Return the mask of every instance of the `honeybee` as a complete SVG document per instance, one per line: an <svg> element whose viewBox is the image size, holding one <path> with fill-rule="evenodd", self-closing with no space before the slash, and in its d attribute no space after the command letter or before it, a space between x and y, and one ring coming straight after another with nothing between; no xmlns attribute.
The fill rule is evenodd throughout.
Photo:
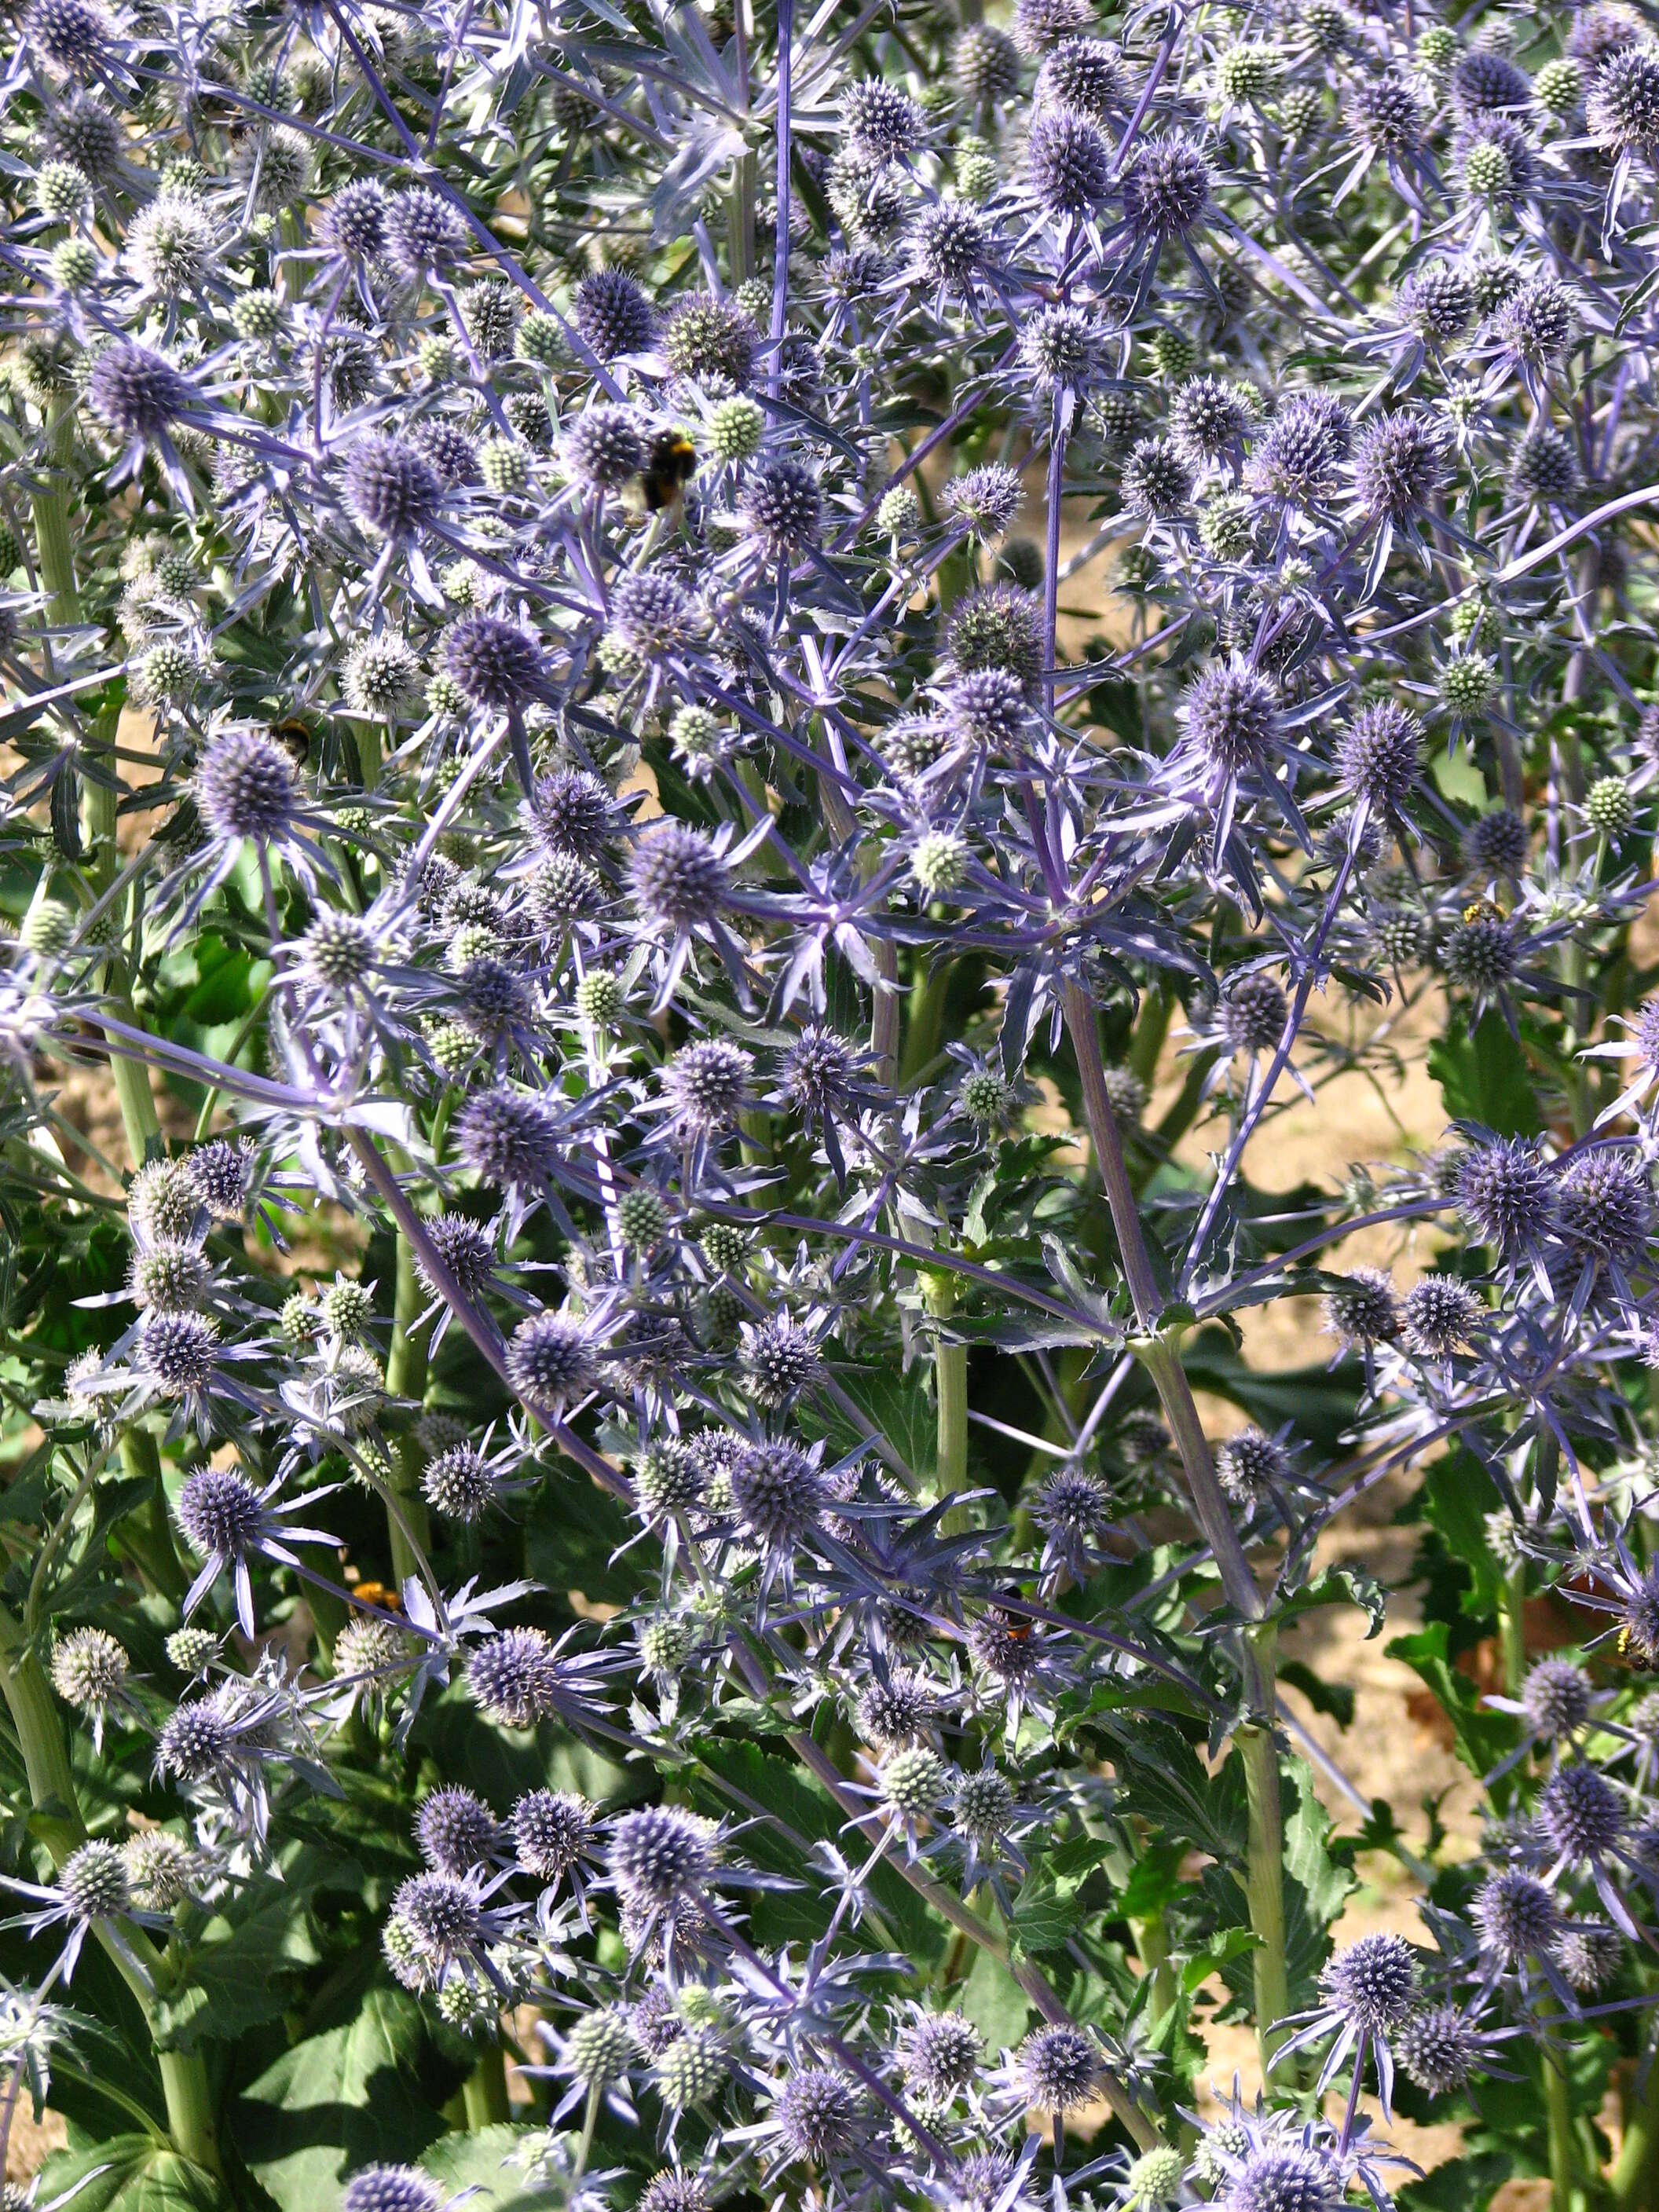
<svg viewBox="0 0 1659 2212"><path fill-rule="evenodd" d="M622 489L622 500L629 511L641 516L662 514L678 508L685 489L696 471L697 458L695 444L685 430L677 428L662 431L654 438L646 464Z"/></svg>
<svg viewBox="0 0 1659 2212"><path fill-rule="evenodd" d="M1462 920L1465 925L1474 925L1480 922L1496 922L1504 921L1503 910L1492 901L1484 898L1477 898L1466 906L1462 912Z"/></svg>

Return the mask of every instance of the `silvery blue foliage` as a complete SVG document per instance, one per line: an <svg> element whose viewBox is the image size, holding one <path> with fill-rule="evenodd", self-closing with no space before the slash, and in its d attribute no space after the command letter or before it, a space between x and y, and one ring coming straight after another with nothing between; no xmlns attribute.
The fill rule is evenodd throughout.
<svg viewBox="0 0 1659 2212"><path fill-rule="evenodd" d="M1486 2203L1513 2176L1548 2172L1559 2206L1650 2206L1659 2186L1659 1692L1653 1423L1659 1003L1645 911L1659 752L1653 534L1659 48L1634 10L1133 7L572 0L432 6L28 0L7 40L0 552L6 782L0 1268L8 1564L1 1592L4 2125L26 2093L71 2123L41 2202L422 2212L465 2200L694 2212L726 2203L988 2211L1218 2203L1236 2212ZM1485 1794L1479 1843L1358 1792L1308 1714L1349 1726L1344 1689L1279 1648L1296 1620L1390 1595L1321 1538L1382 1484L1421 1530L1427 1626L1400 1642ZM1281 1117L1422 1050L1446 1110L1442 1144L1285 1188ZM1331 1936L1360 1869L1388 1858L1420 1899L1419 1932ZM1253 2023L1263 2075L1200 2106L1218 2013ZM1395 2113L1460 2122L1464 2156L1419 2196ZM1256 1308L1311 1317L1292 1372L1245 1356Z"/></svg>

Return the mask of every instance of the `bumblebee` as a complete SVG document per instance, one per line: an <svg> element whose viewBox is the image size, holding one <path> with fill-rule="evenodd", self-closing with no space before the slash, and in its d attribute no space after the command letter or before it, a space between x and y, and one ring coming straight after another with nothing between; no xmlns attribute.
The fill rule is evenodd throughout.
<svg viewBox="0 0 1659 2212"><path fill-rule="evenodd" d="M1030 1614L1017 1609L1030 1602L1022 1590L1011 1583L986 1604L986 1622L1008 1642L1019 1644L1030 1641L1036 1623Z"/></svg>
<svg viewBox="0 0 1659 2212"><path fill-rule="evenodd" d="M676 428L663 431L654 438L646 464L623 488L623 503L632 512L643 517L677 510L683 499L684 489L696 472L697 457L695 443L684 429Z"/></svg>
<svg viewBox="0 0 1659 2212"><path fill-rule="evenodd" d="M308 724L296 715L275 720L270 726L270 734L293 758L296 765L302 768L307 765L312 744L312 732Z"/></svg>
<svg viewBox="0 0 1659 2212"><path fill-rule="evenodd" d="M349 1594L358 1604L389 1611L401 1611L403 1604L401 1594L395 1589L374 1581L360 1581Z"/></svg>

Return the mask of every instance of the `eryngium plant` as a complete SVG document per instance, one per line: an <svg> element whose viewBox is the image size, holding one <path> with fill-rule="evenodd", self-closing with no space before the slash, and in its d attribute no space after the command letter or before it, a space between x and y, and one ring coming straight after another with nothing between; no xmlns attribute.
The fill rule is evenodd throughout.
<svg viewBox="0 0 1659 2212"><path fill-rule="evenodd" d="M41 2200L120 2212L427 2212L464 2200L693 2212L722 2203L1014 2212L1053 2203L1304 2212L1414 2201L1393 2113L1460 2123L1463 2158L1415 2202L1474 2208L1516 2174L1547 2173L1557 2209L1659 2203L1659 1561L1653 1463L1659 1006L1638 926L1653 847L1659 45L1625 9L1272 8L870 5L34 0L10 25L0 137L5 207L3 1174L5 2088L68 2119ZM1355 1792L1275 1695L1281 1623L1388 1594L1318 1552L1322 1532L1379 1483L1425 1525L1430 1626L1397 1646L1441 1700L1490 1813L1474 1856L1407 1803L1332 1829ZM1286 1109L1432 1035L1444 1145L1270 1197L1255 1163ZM1419 1936L1331 1940L1361 1853L1394 1856L1423 1896ZM1257 1308L1324 1298L1296 1374L1243 1356ZM1264 2080L1202 2104L1217 2012L1253 2022Z"/></svg>

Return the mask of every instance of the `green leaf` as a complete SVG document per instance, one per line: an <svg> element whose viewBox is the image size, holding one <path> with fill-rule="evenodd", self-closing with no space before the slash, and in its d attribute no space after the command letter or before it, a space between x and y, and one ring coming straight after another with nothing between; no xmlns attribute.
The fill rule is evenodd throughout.
<svg viewBox="0 0 1659 2212"><path fill-rule="evenodd" d="M897 1451L911 1471L926 1483L934 1474L937 1463L937 1413L923 1382L924 1369L919 1364L907 1375L891 1368L858 1368L836 1364L836 1379L843 1392L869 1422ZM829 1435L836 1451L852 1450L868 1440L853 1423L827 1406L802 1422L803 1429L814 1441L820 1433Z"/></svg>
<svg viewBox="0 0 1659 2212"><path fill-rule="evenodd" d="M269 2067L244 2094L235 2112L238 2147L248 2166L283 2212L337 2212L345 2177L361 2165L376 2162L411 2163L443 2130L443 2121L422 2092L416 2072L425 2039L419 2007L412 1997L395 1988L378 1984L368 1990L351 2021L301 2041Z"/></svg>
<svg viewBox="0 0 1659 2212"><path fill-rule="evenodd" d="M178 1009L185 1018L205 1028L239 1022L247 1015L255 1002L252 979L255 963L246 951L213 934L205 934L197 939L194 949L199 981Z"/></svg>
<svg viewBox="0 0 1659 2212"><path fill-rule="evenodd" d="M222 2183L214 2175L182 2157L169 2146L147 2135L136 2133L114 2136L89 2149L54 2153L47 2160L40 2177L40 2202L52 2204L71 2197L76 2212L223 2212L228 2201Z"/></svg>
<svg viewBox="0 0 1659 2212"><path fill-rule="evenodd" d="M1380 1632L1386 1619L1386 1594L1374 1578L1357 1569L1334 1565L1285 1598L1279 1608L1279 1619L1287 1620L1325 1607L1351 1603L1366 1613L1368 1620L1367 1641Z"/></svg>
<svg viewBox="0 0 1659 2212"><path fill-rule="evenodd" d="M1421 1495L1424 1513L1453 1556L1469 1568L1475 1582L1475 1610L1480 1617L1489 1617L1496 1609L1504 1583L1502 1572L1490 1547L1486 1527L1486 1516L1499 1509L1503 1502L1490 1476L1469 1451L1459 1450L1441 1458L1426 1474Z"/></svg>
<svg viewBox="0 0 1659 2212"><path fill-rule="evenodd" d="M1542 1117L1520 1045L1499 1014L1488 1012L1472 1035L1455 1021L1428 1047L1427 1063L1431 1074L1440 1085L1448 1112L1455 1119L1477 1121L1503 1135L1534 1135L1543 1127Z"/></svg>
<svg viewBox="0 0 1659 2212"><path fill-rule="evenodd" d="M532 2182L516 2156L526 2145L547 2143L546 2130L524 2124L499 2124L472 2132L458 2130L440 2137L422 2156L419 2165L443 2186L447 2197L454 2197L464 2192L471 2212L531 2212L531 2207L553 2208L568 2202L568 2191Z"/></svg>
<svg viewBox="0 0 1659 2212"><path fill-rule="evenodd" d="M1077 1900L1087 1874L1055 1875L1048 1866L1038 1864L1027 1877L1016 1897L1010 1927L1011 1937L1021 1951L1033 1957L1060 1950L1074 1930L1079 1917Z"/></svg>
<svg viewBox="0 0 1659 2212"><path fill-rule="evenodd" d="M1455 803L1484 812L1487 807L1488 795L1485 777L1470 753L1437 750L1429 764L1433 781L1443 797Z"/></svg>
<svg viewBox="0 0 1659 2212"><path fill-rule="evenodd" d="M623 1605L639 1595L645 1576L642 1551L616 1556L632 1532L615 1501L585 1479L550 1485L544 1509L530 1515L525 1535L526 1571L532 1578L562 1595L574 1589L590 1601Z"/></svg>
<svg viewBox="0 0 1659 2212"><path fill-rule="evenodd" d="M1293 1422L1297 1437L1320 1452L1334 1455L1340 1438L1353 1419L1358 1400L1358 1369L1347 1361L1334 1371L1322 1365L1271 1375L1256 1372L1237 1354L1224 1328L1206 1328L1182 1350L1182 1365L1192 1385L1231 1401L1270 1433L1285 1422Z"/></svg>
<svg viewBox="0 0 1659 2212"><path fill-rule="evenodd" d="M1279 1680L1297 1689L1316 1712L1335 1719L1344 1731L1352 1725L1355 1710L1354 1691L1346 1684L1328 1681L1302 1661L1281 1660L1277 1669Z"/></svg>
<svg viewBox="0 0 1659 2212"><path fill-rule="evenodd" d="M1103 1713L1096 1723L1112 1742L1114 1759L1122 1781L1124 1809L1141 1815L1170 1842L1195 1846L1223 1864L1242 1866L1247 1848L1248 1814L1243 1781L1237 1759L1229 1759L1218 1775L1210 1775L1185 1737L1173 1725L1143 1716L1129 1720Z"/></svg>
<svg viewBox="0 0 1659 2212"><path fill-rule="evenodd" d="M179 1984L159 1997L155 2014L159 2047L190 2051L204 2036L232 2041L246 2029L280 2016L288 2000L284 1975L319 1964L322 1955L309 1900L309 1884L267 1877L252 1882L238 1895L231 1917L221 1913L210 1921L188 1954Z"/></svg>
<svg viewBox="0 0 1659 2212"><path fill-rule="evenodd" d="M845 1816L830 1795L800 1768L751 1741L739 1742L723 1735L700 1738L692 1747L701 1766L727 1782L742 1806L762 1808L794 1838L764 1820L748 1828L744 1838L744 1856L760 1870L802 1880L805 1856L796 1840L841 1842ZM877 1867L870 1882L878 1906L913 1959L922 1965L942 1958L950 1937L945 1926L890 1866ZM772 1941L812 1941L822 1929L817 1902L810 1887L805 1893L757 1893L749 1908ZM699 1784L691 1778L698 1808L709 1814L731 1813L733 1799Z"/></svg>
<svg viewBox="0 0 1659 2212"><path fill-rule="evenodd" d="M1145 1919L1156 1915L1174 1901L1188 1885L1181 1873L1187 1853L1179 1846L1150 1840L1138 1853L1127 1883L1116 1897L1116 1910L1127 1919Z"/></svg>
<svg viewBox="0 0 1659 2212"><path fill-rule="evenodd" d="M1285 1868L1289 1881L1303 1895L1309 1917L1322 1931L1339 1917L1355 1884L1351 1868L1330 1851L1331 1821L1313 1785L1310 1770L1302 1759L1284 1762L1282 1784L1285 1803Z"/></svg>
<svg viewBox="0 0 1659 2212"><path fill-rule="evenodd" d="M1431 1687L1453 1728L1455 1747L1460 1757L1477 1775L1485 1775L1501 1761L1513 1743L1513 1723L1505 1716L1482 1712L1476 1686L1451 1666L1449 1657L1449 1630L1446 1622L1436 1621L1413 1634L1393 1638L1386 1648L1387 1656L1404 1662Z"/></svg>
<svg viewBox="0 0 1659 2212"><path fill-rule="evenodd" d="M453 1683L437 1698L424 1704L412 1738L447 1781L464 1783L491 1804L507 1804L530 1790L544 1786L577 1790L594 1801L617 1797L635 1801L651 1787L651 1775L639 1765L623 1769L587 1747L573 1742L555 1723L544 1723L535 1732L506 1729L485 1721L463 1686Z"/></svg>
<svg viewBox="0 0 1659 2212"><path fill-rule="evenodd" d="M988 1951L978 1950L966 1979L958 1986L957 1996L958 2009L978 2029L988 2050L997 2051L1017 2045L1024 2035L1032 2011L1030 2000L1011 1972Z"/></svg>
<svg viewBox="0 0 1659 2212"><path fill-rule="evenodd" d="M1498 2153L1475 2157L1459 2158L1437 2167L1422 2179L1398 2191L1395 2200L1400 2212L1471 2212L1471 2208L1486 2205L1501 2185L1515 2176L1514 2160Z"/></svg>
<svg viewBox="0 0 1659 2212"><path fill-rule="evenodd" d="M1197 1991L1204 1984L1218 1973L1225 1976L1227 1969L1253 1953L1257 1941L1248 1925L1237 1925L1222 1931L1213 1941L1187 1960L1182 1969L1182 1987L1188 1996Z"/></svg>

